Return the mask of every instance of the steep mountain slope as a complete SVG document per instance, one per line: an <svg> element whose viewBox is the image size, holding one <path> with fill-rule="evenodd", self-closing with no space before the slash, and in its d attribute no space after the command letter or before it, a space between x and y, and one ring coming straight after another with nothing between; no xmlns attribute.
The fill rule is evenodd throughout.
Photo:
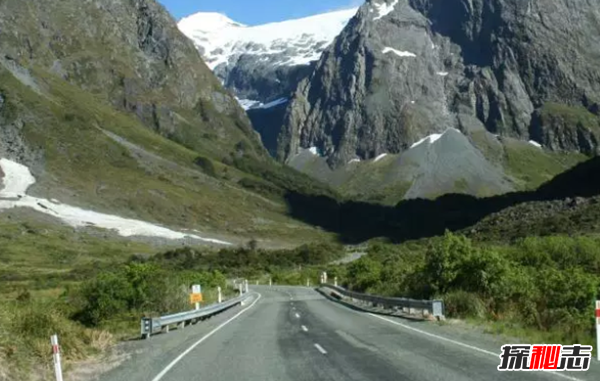
<svg viewBox="0 0 600 381"><path fill-rule="evenodd" d="M194 41L208 65L222 81L225 86L233 91L246 107L261 103L267 103L281 97L287 96L294 91L299 81L309 75L312 70L312 65L319 59L322 52L334 39L356 12L356 8L298 19L255 26L247 26L236 22L219 13L197 13L179 21L179 29Z"/></svg>
<svg viewBox="0 0 600 381"><path fill-rule="evenodd" d="M301 82L291 100L275 113L283 116L283 123L273 118L253 118L269 151L279 159L318 177L325 169L321 166L316 170L298 162L298 155L310 148L319 152L333 172L352 171L348 164L376 158L384 154L402 154L423 138L454 128L468 137L470 145L484 154L472 166L483 168L492 165L505 174L514 190L540 185L539 180L532 184L510 163L516 146L513 140L530 141L532 147L545 148L536 154L523 147L542 166L547 155L559 159L563 151L576 152L568 162L577 163L579 152L589 156L597 153L600 134L599 102L600 98L600 44L592 36L598 35L600 22L600 4L593 2L495 0L491 1L439 0L370 0L362 6L337 39L324 53L310 77ZM484 176L483 181L468 182L459 188L474 189L495 181ZM456 187L441 187L439 193L453 192ZM410 183L411 179L400 177L397 182ZM558 174L558 170L545 172L544 176ZM493 192L501 192L506 188L498 187ZM426 170L430 177L436 171ZM450 146L442 151L451 153ZM440 160L452 161L451 156Z"/></svg>
<svg viewBox="0 0 600 381"><path fill-rule="evenodd" d="M384 153L400 153L424 136L453 127L466 131L486 129L495 134L524 139L537 138L542 145L592 153L596 152L599 129L598 120L591 111L600 99L600 75L596 69L600 59L600 44L591 36L598 35L600 6L597 2L579 2L574 5L564 0L555 2L502 0L484 1L395 0L391 1L372 0L366 3L319 62L312 76L301 84L289 107L285 134L278 151L279 158L286 159L294 155L299 147L316 146L327 154L333 167L343 165L356 156L366 160ZM552 102L566 105L561 109L552 108ZM532 117L547 112L557 117ZM573 117L565 123L564 114ZM572 56L579 57L573 64Z"/></svg>
<svg viewBox="0 0 600 381"><path fill-rule="evenodd" d="M233 238L236 243L252 237L275 238L320 234L311 228L287 217L287 206L282 196L289 189L329 193L328 189L274 162L265 151L244 112L204 64L192 42L183 35L170 15L153 0L113 0L100 4L70 0L58 2L48 0L32 2L9 0L0 3L0 52L0 157L28 167L37 182L26 191L28 196L57 201L62 204L178 228L200 230L204 236ZM10 215L19 216L19 210L10 210Z"/></svg>

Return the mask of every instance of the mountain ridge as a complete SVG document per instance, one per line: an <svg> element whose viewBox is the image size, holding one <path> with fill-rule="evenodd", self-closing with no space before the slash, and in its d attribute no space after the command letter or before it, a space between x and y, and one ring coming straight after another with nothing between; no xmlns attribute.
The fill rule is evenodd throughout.
<svg viewBox="0 0 600 381"><path fill-rule="evenodd" d="M297 81L308 74L313 63L319 59L321 53L333 40L347 22L356 13L357 7L345 10L334 11L301 18L253 26L247 26L232 20L222 14L200 12L182 19L178 25L181 31L193 41L210 67L221 80L239 99L265 103L287 96L294 89Z"/></svg>
<svg viewBox="0 0 600 381"><path fill-rule="evenodd" d="M464 131L486 130L499 135L527 140L533 135L545 146L580 150L590 154L598 152L598 121L588 125L594 129L573 126L576 132L558 131L556 136L533 133L532 116L548 102L558 102L570 107L579 105L591 109L600 95L598 75L593 69L600 51L600 45L589 38L600 13L597 5L582 3L569 8L564 1L551 6L542 2L516 2L511 0L477 1L396 0L390 1L370 0L363 5L332 46L325 52L312 75L301 83L290 104L284 124L287 129L278 148L278 159L286 160L297 152L298 147L318 146L323 152L333 152L329 157L332 167L343 165L355 155L365 160L383 153L399 153L421 137L454 126ZM554 43L580 37L576 51L583 60L574 67L569 66L571 45ZM554 28L546 29L546 19L552 20ZM545 119L546 125L558 124L550 119ZM571 25L569 19L582 21ZM577 136L587 142L580 145Z"/></svg>
<svg viewBox="0 0 600 381"><path fill-rule="evenodd" d="M36 180L26 195L43 200L57 200L60 204L180 230L200 230L203 236L210 236L234 243L253 238L267 241L321 234L311 227L288 217L282 195L290 188L329 192L327 188L274 161L265 150L244 111L203 62L194 44L180 32L173 17L154 0L111 1L99 4L72 0L29 2L10 0L0 3L0 27L3 31L0 60L0 157L27 166ZM6 213L20 216L19 207Z"/></svg>

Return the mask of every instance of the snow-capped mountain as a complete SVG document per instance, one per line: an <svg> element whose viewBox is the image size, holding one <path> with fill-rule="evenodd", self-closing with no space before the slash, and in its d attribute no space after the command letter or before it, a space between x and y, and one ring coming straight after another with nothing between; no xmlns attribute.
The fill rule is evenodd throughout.
<svg viewBox="0 0 600 381"><path fill-rule="evenodd" d="M198 13L182 19L179 23L180 30L194 42L208 65L223 82L225 86L231 89L244 104L267 103L285 96L294 89L299 81L310 73L311 63L319 59L323 51L335 38L356 13L358 8L354 8L297 19L255 26L247 26L232 20L226 16L218 13Z"/></svg>

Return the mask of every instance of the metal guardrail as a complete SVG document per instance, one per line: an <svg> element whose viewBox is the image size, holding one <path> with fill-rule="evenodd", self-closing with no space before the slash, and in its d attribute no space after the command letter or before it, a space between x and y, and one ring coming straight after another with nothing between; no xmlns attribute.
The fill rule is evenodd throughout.
<svg viewBox="0 0 600 381"><path fill-rule="evenodd" d="M167 333L169 332L169 327L173 325L177 325L182 328L189 324L208 317L215 315L242 303L249 296L246 292L245 294L218 304L214 304L195 310L153 318L145 317L141 319L141 333L142 339L148 339L152 335L163 331Z"/></svg>
<svg viewBox="0 0 600 381"><path fill-rule="evenodd" d="M385 297L361 293L354 292L335 285L326 284L322 284L322 287L326 287L339 294L336 298L341 299L341 296L368 303L371 303L373 307L384 307L382 308L397 310L401 308L405 313L413 314L419 310L423 316L431 316L442 319L444 318L444 303L440 300L419 300L406 298L392 297ZM331 296L336 297L335 294Z"/></svg>

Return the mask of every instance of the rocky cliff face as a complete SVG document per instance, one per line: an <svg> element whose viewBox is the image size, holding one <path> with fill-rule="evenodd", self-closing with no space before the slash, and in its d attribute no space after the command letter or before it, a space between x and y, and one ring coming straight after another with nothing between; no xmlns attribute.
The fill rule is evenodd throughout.
<svg viewBox="0 0 600 381"><path fill-rule="evenodd" d="M14 74L20 72L22 81L31 81L36 74L45 73L59 77L110 102L118 109L133 113L150 128L165 136L193 147L205 136L213 139L212 144L231 146L242 139L250 139L259 147L258 142L243 111L232 96L226 92L201 59L193 44L178 29L174 20L164 8L152 0L111 0L99 2L83 1L44 1L26 2L14 0L0 2L0 28L2 32L0 65Z"/></svg>
<svg viewBox="0 0 600 381"><path fill-rule="evenodd" d="M287 109L283 128L278 138L277 155L280 160L290 160L302 148L315 147L324 154L332 167L340 167L355 159L370 159L384 153L401 153L424 136L453 127L466 133L485 130L497 135L527 140L535 137L539 143L553 149L577 150L588 153L597 152L600 133L597 116L592 113L600 99L600 39L600 3L595 1L491 0L370 0L365 3L334 43L323 55L311 76L301 83ZM562 105L558 112L553 104Z"/></svg>

